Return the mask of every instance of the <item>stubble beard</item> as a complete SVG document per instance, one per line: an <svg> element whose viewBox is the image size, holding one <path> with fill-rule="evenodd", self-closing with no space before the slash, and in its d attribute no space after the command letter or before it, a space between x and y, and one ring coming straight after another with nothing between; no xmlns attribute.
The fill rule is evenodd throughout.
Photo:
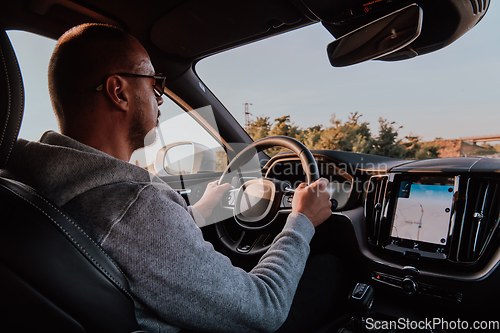
<svg viewBox="0 0 500 333"><path fill-rule="evenodd" d="M140 148L145 147L145 143L146 137L149 131L146 127L145 113L143 107L144 103L140 97L140 96L136 95L135 98L138 108L134 114L130 127L129 131L128 138L129 143L134 151Z"/></svg>

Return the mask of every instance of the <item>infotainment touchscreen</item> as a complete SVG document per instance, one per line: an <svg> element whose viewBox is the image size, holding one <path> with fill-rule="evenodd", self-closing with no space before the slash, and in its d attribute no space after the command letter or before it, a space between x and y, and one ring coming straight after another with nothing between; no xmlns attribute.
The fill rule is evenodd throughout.
<svg viewBox="0 0 500 333"><path fill-rule="evenodd" d="M391 233L391 245L422 251L442 253L445 249L447 243L450 225L450 221L454 191L454 182L453 178L423 178L411 180L401 180L394 210L394 216Z"/></svg>

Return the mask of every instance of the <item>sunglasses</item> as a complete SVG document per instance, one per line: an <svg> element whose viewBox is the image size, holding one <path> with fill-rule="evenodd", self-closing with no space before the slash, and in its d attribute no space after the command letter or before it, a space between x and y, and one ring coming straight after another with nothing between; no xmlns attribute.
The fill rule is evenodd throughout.
<svg viewBox="0 0 500 333"><path fill-rule="evenodd" d="M156 75L150 76L152 75L147 75L128 73L116 73L113 75L117 75L125 77L135 77L154 78L155 82L153 86L153 90L156 97L161 97L164 93L164 92L166 77L164 76L160 73ZM102 91L103 89L104 84L100 84L95 90L98 91Z"/></svg>

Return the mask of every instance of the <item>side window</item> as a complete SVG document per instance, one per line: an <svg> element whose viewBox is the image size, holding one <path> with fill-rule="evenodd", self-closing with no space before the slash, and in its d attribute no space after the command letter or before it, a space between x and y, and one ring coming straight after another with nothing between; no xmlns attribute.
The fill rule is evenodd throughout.
<svg viewBox="0 0 500 333"><path fill-rule="evenodd" d="M23 119L20 130L19 137L32 141L37 141L46 130L58 130L57 122L53 111L48 92L47 71L49 60L57 41L34 34L22 31L7 31L8 35L15 50L16 54L21 70L25 92L25 107Z"/></svg>
<svg viewBox="0 0 500 333"><path fill-rule="evenodd" d="M176 104L167 97L164 97L164 102L160 109L162 114L156 142L148 147L140 149L133 154L130 162L140 166L160 175L173 175L219 171L223 171L227 163L227 156L221 145L196 121ZM58 131L57 121L53 111L48 92L47 73L48 64L53 50L56 44L54 40L23 31L9 31L8 35L15 50L22 73L25 92L25 111L19 137L32 141L37 141L45 131L50 130ZM205 110L204 115L210 116L210 110Z"/></svg>
<svg viewBox="0 0 500 333"><path fill-rule="evenodd" d="M134 152L130 162L136 165L146 168L151 172L161 176L203 173L208 172L222 172L227 165L227 155L220 143L188 113L182 110L175 102L164 96L164 103L160 106L161 116L155 142ZM195 111L210 124L214 124L213 117L210 106ZM216 125L212 129L217 130Z"/></svg>

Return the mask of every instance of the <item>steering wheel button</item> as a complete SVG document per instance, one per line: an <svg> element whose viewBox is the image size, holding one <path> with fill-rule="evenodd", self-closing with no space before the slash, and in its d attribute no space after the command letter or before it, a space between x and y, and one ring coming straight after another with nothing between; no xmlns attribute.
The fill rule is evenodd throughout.
<svg viewBox="0 0 500 333"><path fill-rule="evenodd" d="M290 208L292 206L293 196L294 195L284 195L282 199L281 207L284 208Z"/></svg>
<svg viewBox="0 0 500 333"><path fill-rule="evenodd" d="M242 245L244 246L240 246L238 249L239 252L249 252L251 248L251 245Z"/></svg>

